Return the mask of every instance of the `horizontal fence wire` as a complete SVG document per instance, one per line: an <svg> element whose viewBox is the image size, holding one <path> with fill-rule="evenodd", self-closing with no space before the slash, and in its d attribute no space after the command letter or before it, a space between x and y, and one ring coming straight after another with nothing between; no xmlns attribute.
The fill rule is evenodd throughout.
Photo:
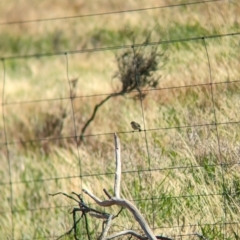
<svg viewBox="0 0 240 240"><path fill-rule="evenodd" d="M132 45L127 44L127 45L112 46L84 49L76 50L53 52L39 53L22 55L4 56L0 58L2 60L26 59L31 58L49 57L54 56L64 55L64 57L67 53L68 55L85 53L90 53L108 51L117 50L132 49L132 47L138 48L143 47L150 46L154 46L166 44L170 44L177 43L193 41L201 40L206 39L212 39L226 37L231 37L240 35L240 32L231 32L233 33L217 34L207 35L195 37L188 38L174 39L158 41L145 43L131 44Z"/></svg>
<svg viewBox="0 0 240 240"><path fill-rule="evenodd" d="M179 126L167 127L160 127L152 129L145 129L141 131L148 132L152 132L164 130L181 129L193 128L200 127L208 127L213 126L226 125L239 124L240 122L240 121L229 121L227 122L209 123L201 124L197 124L182 126L184 125ZM47 140L49 141L69 139L74 139L79 136L78 135L74 135L72 136L67 136L51 137L47 138L31 139L26 140L22 141L11 141L7 142L8 145L14 145L22 143L28 144L27 143L39 142ZM132 134L133 131L122 131L118 132L116 131L114 132L103 133L89 134L83 135L84 138L100 136L105 136L110 135L111 137L114 133L121 134ZM4 146L6 145L6 142L2 142L0 145Z"/></svg>
<svg viewBox="0 0 240 240"><path fill-rule="evenodd" d="M121 14L134 12L138 12L143 11L160 9L167 8L178 7L192 5L197 4L201 4L215 2L219 2L224 1L226 0L205 0L203 1L199 1L186 3L174 4L164 6L152 7L143 8L126 10L119 11L115 11L102 13L86 14L82 15L58 17L54 18L36 19L30 20L16 21L4 22L0 22L0 25L4 25L21 24L49 21L64 20L78 18L92 17L99 16L117 14Z"/></svg>

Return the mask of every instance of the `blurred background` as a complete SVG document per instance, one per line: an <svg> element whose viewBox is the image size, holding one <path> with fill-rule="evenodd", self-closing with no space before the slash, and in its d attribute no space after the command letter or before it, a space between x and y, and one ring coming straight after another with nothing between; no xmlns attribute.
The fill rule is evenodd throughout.
<svg viewBox="0 0 240 240"><path fill-rule="evenodd" d="M63 235L74 226L71 211L78 204L65 196L48 196L52 193L61 192L69 194L74 191L82 195L82 189L86 188L101 199L107 199L102 190L106 188L112 195L115 168L113 132L117 133L121 141L122 171L121 196L130 200L139 208L156 235L162 235L177 239L208 239L240 239L240 175L239 171L240 139L239 131L240 83L239 63L240 57L240 3L236 0L220 0L200 1L192 0L106 1L56 0L50 1L0 0L0 92L1 96L0 117L0 190L2 197L0 205L0 239L58 239L74 239L74 234ZM143 233L128 210L124 211L114 220L109 233L130 229ZM102 220L88 216L91 239L97 239L101 232ZM102 209L83 194L84 201L93 208L115 214L119 211L118 207ZM85 223L82 219L77 227L78 239L87 239ZM144 131L134 133L130 121L137 121Z"/></svg>

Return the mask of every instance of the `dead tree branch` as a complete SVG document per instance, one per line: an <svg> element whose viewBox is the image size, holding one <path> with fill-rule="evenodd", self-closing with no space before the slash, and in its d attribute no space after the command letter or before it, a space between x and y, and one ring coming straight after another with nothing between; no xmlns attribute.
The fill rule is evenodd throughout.
<svg viewBox="0 0 240 240"><path fill-rule="evenodd" d="M100 206L105 207L109 207L115 205L120 206L121 210L115 216L111 214L104 212L96 210L88 206L83 200L80 194L72 192L78 199L62 192L55 193L49 195L53 196L61 194L77 202L79 206L78 208L74 208L72 212L73 218L74 223L72 228L66 233L58 238L59 239L64 236L69 234L74 230L74 239L78 240L77 233L77 225L81 219L84 219L86 227L88 240L90 240L90 232L88 228L87 215L88 214L93 217L104 220L102 226L102 231L98 240L108 240L125 235L130 235L136 237L141 240L155 240L159 239L166 240L173 240L167 237L159 236L155 236L153 232L147 222L142 215L138 209L133 203L126 199L120 197L121 193L120 187L121 179L121 165L120 142L115 132L114 136L115 146L115 154L116 166L114 184L114 193L113 197L105 188L103 190L108 199L106 200L102 200L89 191L83 188L83 193L87 194L91 198ZM112 221L120 214L124 207L131 212L135 219L139 224L145 235L141 235L136 232L131 230L123 231L107 236L109 230L111 226ZM81 212L82 216L76 221L76 212Z"/></svg>
<svg viewBox="0 0 240 240"><path fill-rule="evenodd" d="M127 208L133 215L135 219L139 224L146 235L150 240L155 240L157 239L144 218L140 212L135 205L134 205L129 201L127 199L123 199L119 197L120 195L120 191L121 171L121 167L120 152L119 154L120 148L120 142L115 132L114 137L115 140L116 166L115 181L114 196L107 200L103 200L103 201L96 197L96 196L85 189L83 189L83 192L93 199L99 206L106 207L117 205L121 207ZM110 194L108 194L106 190L104 192L106 193L109 198Z"/></svg>

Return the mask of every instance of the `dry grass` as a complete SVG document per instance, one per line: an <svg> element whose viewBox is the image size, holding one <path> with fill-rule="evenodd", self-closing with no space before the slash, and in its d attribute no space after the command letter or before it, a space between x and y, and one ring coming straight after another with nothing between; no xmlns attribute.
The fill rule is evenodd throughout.
<svg viewBox="0 0 240 240"><path fill-rule="evenodd" d="M133 94L127 94L123 97L114 98L103 105L85 134L101 134L94 136L86 136L84 145L77 149L74 140L75 131L72 112L74 112L77 134L91 115L92 109L106 96L78 97L73 100L73 110L69 97L70 93L67 72L70 79L78 78L78 83L74 91L77 96L108 94L119 88L119 81L113 78L118 67L114 56L125 50L105 51L68 55L68 70L65 55L47 57L6 60L4 99L8 104L4 105L5 122L10 160L13 202L14 239L29 239L59 236L71 228L72 221L70 212L73 202L60 196L52 198L47 194L62 191L68 193L74 191L80 193L85 187L104 199L102 188L112 189L114 168L113 136L101 133L124 132L119 134L122 146L123 175L122 192L124 197L133 200L155 229L156 234L160 233L181 239L180 235L187 234L185 239L198 239L187 235L197 231L209 239L239 239L239 162L240 146L239 124L235 123L239 121L239 83L220 83L239 80L239 35L215 39L205 39L211 66L211 80L208 62L203 40L158 45L167 58L166 63L160 71L161 77L159 89L148 91L143 103L145 122L148 150L146 146L144 132L131 133L130 121L135 120L143 126L141 103L132 99ZM238 1L220 2L137 12L58 21L0 26L2 39L1 57L24 54L65 51L77 49L131 44L134 36L136 43L143 42L152 30L151 41L175 39L215 34L238 32L240 8ZM8 21L77 15L190 2L188 1L151 1L105 2L63 1L56 2L40 1L32 1L31 5L23 0L17 4L13 1L9 1L0 8L1 22ZM9 164L7 157L3 127L3 119L0 119L0 156L2 163L0 167L1 192L4 197L0 205L0 234L3 239L11 239L11 218ZM128 212L124 211L113 226L114 231L130 228L139 229ZM89 221L91 229L95 229L94 239L102 224L93 219ZM178 88L187 85L208 84L212 80L213 86L206 85ZM201 125L197 127L177 128L175 127ZM96 207L94 203L84 197L84 200ZM214 127L215 117L220 125ZM84 232L84 226L80 226L80 231ZM4 67L0 64L0 73ZM35 139L44 139L40 141L31 141ZM0 106L1 116L3 110Z"/></svg>

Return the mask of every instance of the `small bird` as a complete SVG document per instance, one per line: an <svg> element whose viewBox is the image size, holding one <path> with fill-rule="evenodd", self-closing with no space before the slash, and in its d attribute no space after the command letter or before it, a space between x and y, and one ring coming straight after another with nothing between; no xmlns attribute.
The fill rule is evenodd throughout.
<svg viewBox="0 0 240 240"><path fill-rule="evenodd" d="M133 121L132 120L131 125L134 130L139 130L139 133L141 131L141 127L140 124L137 123Z"/></svg>

